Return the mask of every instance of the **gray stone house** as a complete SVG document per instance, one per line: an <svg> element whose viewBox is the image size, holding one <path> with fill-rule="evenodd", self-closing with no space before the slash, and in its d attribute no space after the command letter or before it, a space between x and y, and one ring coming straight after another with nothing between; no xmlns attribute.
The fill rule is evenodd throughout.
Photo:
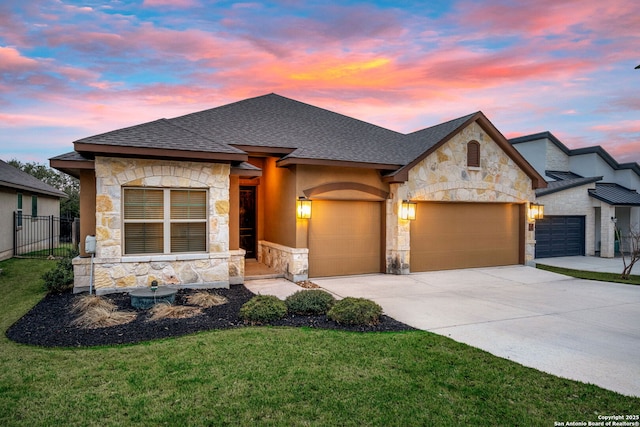
<svg viewBox="0 0 640 427"><path fill-rule="evenodd" d="M536 258L581 255L598 255L602 257L613 257L620 245L628 245L625 235L631 229L640 230L640 165L636 163L619 163L600 146L573 149L569 149L549 131L511 139L510 142L548 182L547 188L535 190L539 202L544 205L545 219L536 224ZM617 243L614 232L614 224L622 231L622 240Z"/></svg>

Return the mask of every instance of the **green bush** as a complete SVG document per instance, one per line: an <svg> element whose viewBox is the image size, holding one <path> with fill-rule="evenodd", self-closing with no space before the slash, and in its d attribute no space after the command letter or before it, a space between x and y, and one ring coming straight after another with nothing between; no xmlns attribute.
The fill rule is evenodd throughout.
<svg viewBox="0 0 640 427"><path fill-rule="evenodd" d="M239 315L241 319L253 325L257 325L280 319L287 314L287 307L284 301L281 300L274 296L268 295L257 295L247 302L241 307Z"/></svg>
<svg viewBox="0 0 640 427"><path fill-rule="evenodd" d="M327 315L329 319L341 324L354 325L375 325L379 323L379 319L383 311L381 306L370 300L363 298L359 298L347 297L335 303L333 307L329 311Z"/></svg>
<svg viewBox="0 0 640 427"><path fill-rule="evenodd" d="M55 268L43 274L42 278L44 281L45 290L49 293L62 293L71 290L73 286L74 278L72 259L78 255L78 252L70 250L66 256L58 261Z"/></svg>
<svg viewBox="0 0 640 427"><path fill-rule="evenodd" d="M300 290L289 296L285 300L289 312L302 315L317 315L326 314L331 307L335 304L336 300L331 294L325 291L317 289L310 290Z"/></svg>

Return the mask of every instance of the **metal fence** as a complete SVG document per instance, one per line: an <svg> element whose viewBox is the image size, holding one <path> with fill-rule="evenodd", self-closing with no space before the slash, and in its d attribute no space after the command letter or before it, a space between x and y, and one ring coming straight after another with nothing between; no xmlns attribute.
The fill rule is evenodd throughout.
<svg viewBox="0 0 640 427"><path fill-rule="evenodd" d="M25 215L20 212L14 212L14 257L31 258L57 258L67 256L70 251L78 251L79 235L79 218L62 218L51 216L37 216Z"/></svg>

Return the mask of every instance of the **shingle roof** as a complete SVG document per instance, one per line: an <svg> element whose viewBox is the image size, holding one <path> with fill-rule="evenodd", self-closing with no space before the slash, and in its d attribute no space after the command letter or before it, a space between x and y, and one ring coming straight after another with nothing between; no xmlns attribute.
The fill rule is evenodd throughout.
<svg viewBox="0 0 640 427"><path fill-rule="evenodd" d="M589 195L597 199L605 202L611 205L625 205L640 206L640 195L635 191L613 183L597 183L595 189L589 189Z"/></svg>
<svg viewBox="0 0 640 427"><path fill-rule="evenodd" d="M214 137L225 144L240 146L282 148L294 151L286 155L284 159L314 159L402 165L405 155L399 145L403 141L404 135L372 124L317 107L274 94L270 94L245 100L219 107L171 119L171 123L208 137Z"/></svg>
<svg viewBox="0 0 640 427"><path fill-rule="evenodd" d="M154 121L93 136L78 140L74 144L84 145L89 144L95 146L130 147L150 149L157 149L219 153L238 154L244 154L241 150L231 147L224 143L217 142L214 138L216 134L203 135L184 128L165 119Z"/></svg>
<svg viewBox="0 0 640 427"><path fill-rule="evenodd" d="M406 135L337 113L274 94L269 94L170 119L162 119L82 139L75 142L75 150L82 155L77 161L90 159L97 154L150 157L230 161L234 164L247 160L250 153L257 152L281 155L278 165L302 163L321 164L335 163L370 167L388 171L407 171L432 149L449 138L470 120L479 120L492 129L493 125L479 112L456 119ZM545 182L516 151L509 155L518 157L516 163L530 175L536 184ZM62 159L54 158L57 163L75 160L70 157ZM71 165L60 165L71 171ZM505 138L495 130L496 137Z"/></svg>
<svg viewBox="0 0 640 427"><path fill-rule="evenodd" d="M438 143L444 138L454 132L477 113L474 113L433 126L408 134L406 139L407 143L405 150L405 164L407 164Z"/></svg>
<svg viewBox="0 0 640 427"><path fill-rule="evenodd" d="M67 195L62 191L39 180L33 176L14 167L0 159L0 186L13 188L19 190L23 190L58 197L67 197Z"/></svg>

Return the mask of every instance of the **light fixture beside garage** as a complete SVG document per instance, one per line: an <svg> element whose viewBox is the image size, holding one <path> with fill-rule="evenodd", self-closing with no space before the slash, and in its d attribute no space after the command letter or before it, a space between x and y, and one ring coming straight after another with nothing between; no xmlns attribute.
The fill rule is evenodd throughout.
<svg viewBox="0 0 640 427"><path fill-rule="evenodd" d="M415 220L416 216L417 204L408 200L404 200L401 205L400 212L400 219L407 220Z"/></svg>
<svg viewBox="0 0 640 427"><path fill-rule="evenodd" d="M302 196L298 198L296 206L297 218L300 219L311 219L312 201Z"/></svg>
<svg viewBox="0 0 640 427"><path fill-rule="evenodd" d="M543 219L544 217L544 205L536 203L530 203L529 208L529 215L530 219L536 220Z"/></svg>

